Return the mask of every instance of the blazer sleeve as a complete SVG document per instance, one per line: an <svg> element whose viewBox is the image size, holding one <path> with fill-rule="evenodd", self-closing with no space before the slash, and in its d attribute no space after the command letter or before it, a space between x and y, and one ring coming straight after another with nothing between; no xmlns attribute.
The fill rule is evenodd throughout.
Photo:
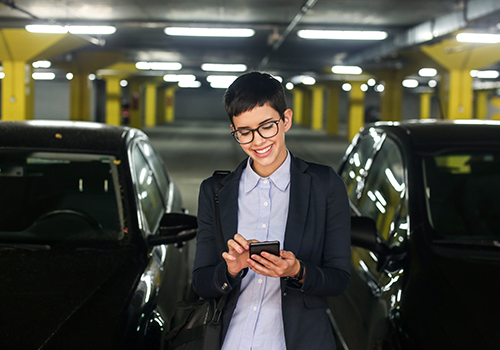
<svg viewBox="0 0 500 350"><path fill-rule="evenodd" d="M195 259L194 264L192 285L195 291L203 298L216 298L228 293L242 280L239 277L233 278L227 273L227 267L226 263L222 257L221 245L219 241L216 222L214 178L209 178L202 183L200 188L198 204L198 228Z"/></svg>
<svg viewBox="0 0 500 350"><path fill-rule="evenodd" d="M317 225L316 230L321 232L314 233L317 243L322 242L322 246L313 255L309 261L303 261L306 270L304 282L300 289L307 294L321 296L333 296L341 294L348 286L350 279L350 259L351 255L350 244L350 211L348 199L344 183L332 168L328 166L327 187L324 181L317 181L324 186L315 186L316 198L321 198L320 193L327 193L324 199L311 204L311 209L316 211L315 219L324 219L324 225Z"/></svg>

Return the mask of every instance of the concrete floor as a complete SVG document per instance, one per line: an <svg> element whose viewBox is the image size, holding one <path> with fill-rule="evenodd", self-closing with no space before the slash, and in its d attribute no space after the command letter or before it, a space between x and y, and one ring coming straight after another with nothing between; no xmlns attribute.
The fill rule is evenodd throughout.
<svg viewBox="0 0 500 350"><path fill-rule="evenodd" d="M204 179L210 176L214 170L233 170L246 156L230 134L229 122L221 121L177 121L167 125L160 125L154 128L144 128L154 146L164 159L172 179L182 191L184 206L191 214L196 215L199 186ZM289 150L296 156L308 161L330 165L336 169L348 144L346 135L342 128L339 136L329 136L323 131L313 131L299 125L293 125L291 129L286 135L286 143Z"/></svg>

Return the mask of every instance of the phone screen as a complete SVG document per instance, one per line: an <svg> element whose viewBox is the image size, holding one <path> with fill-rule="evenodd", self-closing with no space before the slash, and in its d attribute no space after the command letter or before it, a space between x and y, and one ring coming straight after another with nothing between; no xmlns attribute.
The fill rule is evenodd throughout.
<svg viewBox="0 0 500 350"><path fill-rule="evenodd" d="M254 254L259 255L264 251L275 255L278 256L280 255L280 245L279 241L265 241L267 242L262 242L250 243L249 251L250 257Z"/></svg>

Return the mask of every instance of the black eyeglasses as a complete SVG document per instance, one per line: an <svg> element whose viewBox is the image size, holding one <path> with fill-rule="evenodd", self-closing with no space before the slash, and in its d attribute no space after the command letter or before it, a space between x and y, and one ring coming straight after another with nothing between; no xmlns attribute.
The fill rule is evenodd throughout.
<svg viewBox="0 0 500 350"><path fill-rule="evenodd" d="M280 120L271 121L261 125L255 129L251 129L245 128L236 130L231 132L232 135L236 141L240 144L247 144L252 142L254 138L254 132L257 131L261 137L266 139L271 138L277 135L279 131L279 125Z"/></svg>

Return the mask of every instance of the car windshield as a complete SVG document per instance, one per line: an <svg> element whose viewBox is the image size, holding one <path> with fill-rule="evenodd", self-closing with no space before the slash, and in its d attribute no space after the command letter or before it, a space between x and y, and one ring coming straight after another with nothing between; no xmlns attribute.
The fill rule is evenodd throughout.
<svg viewBox="0 0 500 350"><path fill-rule="evenodd" d="M465 152L428 157L424 158L424 175L428 214L431 224L440 237L446 239L486 239L498 240L500 236L500 221L497 202L500 197L500 155L492 153L469 153Z"/></svg>
<svg viewBox="0 0 500 350"><path fill-rule="evenodd" d="M123 238L123 213L118 184L117 161L113 156L43 152L32 153L12 152L0 152L0 243L45 242L55 242L77 240L108 240L116 241Z"/></svg>

